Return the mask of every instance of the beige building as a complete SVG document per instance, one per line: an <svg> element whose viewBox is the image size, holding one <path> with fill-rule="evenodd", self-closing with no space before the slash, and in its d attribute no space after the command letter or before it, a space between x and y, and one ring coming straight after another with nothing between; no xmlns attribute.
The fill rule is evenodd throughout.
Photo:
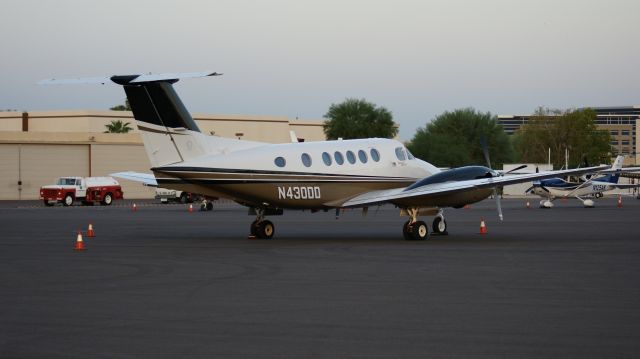
<svg viewBox="0 0 640 359"><path fill-rule="evenodd" d="M105 176L110 173L130 170L149 173L150 165L130 111L43 111L26 113L14 112L0 112L0 200L38 199L40 186L53 183L56 178L64 176ZM306 141L317 141L325 139L322 127L323 120L292 120L284 117L193 114L194 119L203 132L217 136L274 143L290 142L290 131L294 131L297 138ZM120 180L126 198L152 198L155 191L136 182ZM104 133L106 125L115 120L127 121L134 130L127 134L114 134Z"/></svg>
<svg viewBox="0 0 640 359"><path fill-rule="evenodd" d="M623 106L619 107L595 107L589 108L596 112L596 117L595 124L601 130L609 132L611 136L611 149L612 159L619 155L625 155L624 166L637 166L640 162L640 137L638 133L640 130L640 106ZM497 120L503 127L506 133L510 135L516 132L519 128L527 123L532 116L530 115L500 115Z"/></svg>

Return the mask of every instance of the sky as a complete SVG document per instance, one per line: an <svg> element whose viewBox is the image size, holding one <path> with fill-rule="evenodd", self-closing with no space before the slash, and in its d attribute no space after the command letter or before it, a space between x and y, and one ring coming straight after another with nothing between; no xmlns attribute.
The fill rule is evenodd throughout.
<svg viewBox="0 0 640 359"><path fill-rule="evenodd" d="M317 1L293 0L167 1L3 0L0 27L0 108L24 111L55 110L103 110L124 102L125 94L117 85L84 85L42 86L35 83L46 78L71 78L144 73L214 71L225 73L221 77L183 80L174 86L191 113L262 115L321 120L331 104L350 98L363 98L391 111L400 128L400 139L411 140L416 130L444 112L467 107L494 114L529 114L539 107L567 109L589 106L640 105L640 23L640 0L536 0L430 1L327 0Z"/></svg>

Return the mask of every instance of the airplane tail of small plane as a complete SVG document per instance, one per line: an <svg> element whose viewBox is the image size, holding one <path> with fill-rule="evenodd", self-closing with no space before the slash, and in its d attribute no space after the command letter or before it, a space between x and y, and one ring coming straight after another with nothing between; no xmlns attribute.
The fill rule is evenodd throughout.
<svg viewBox="0 0 640 359"><path fill-rule="evenodd" d="M619 180L621 174L613 172L615 173L610 173L602 176L602 177L597 178L597 181L602 182L608 182L613 184L617 184ZM617 156L614 162L611 167L611 170L616 171L622 169L623 164L624 160L624 156L620 155L618 156Z"/></svg>
<svg viewBox="0 0 640 359"><path fill-rule="evenodd" d="M123 86L125 92L133 113L152 167L181 162L207 154L206 139L178 96L173 88L171 80L163 80L144 82L130 82L131 78L127 76L114 76L111 80Z"/></svg>
<svg viewBox="0 0 640 359"><path fill-rule="evenodd" d="M215 72L203 72L199 73L182 73L131 75L118 75L105 78L59 79L44 80L39 84L67 84L98 83L102 84L113 82L123 87L130 105L152 168L186 161L209 154L218 154L232 152L236 150L254 147L262 144L257 142L243 141L238 140L206 135L202 133L173 88L173 84L184 78L215 76L222 75Z"/></svg>

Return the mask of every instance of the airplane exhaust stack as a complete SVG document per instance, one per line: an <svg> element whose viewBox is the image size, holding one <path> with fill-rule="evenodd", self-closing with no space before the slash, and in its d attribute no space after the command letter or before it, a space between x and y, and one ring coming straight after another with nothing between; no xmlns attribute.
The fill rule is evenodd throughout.
<svg viewBox="0 0 640 359"><path fill-rule="evenodd" d="M480 227L480 234L487 234L487 229L483 218L481 218Z"/></svg>
<svg viewBox="0 0 640 359"><path fill-rule="evenodd" d="M89 222L87 233L87 237L93 237L95 236L92 224L90 223Z"/></svg>
<svg viewBox="0 0 640 359"><path fill-rule="evenodd" d="M76 251L81 251L86 250L82 237L82 235L80 230L77 231L77 236L76 243L74 249Z"/></svg>

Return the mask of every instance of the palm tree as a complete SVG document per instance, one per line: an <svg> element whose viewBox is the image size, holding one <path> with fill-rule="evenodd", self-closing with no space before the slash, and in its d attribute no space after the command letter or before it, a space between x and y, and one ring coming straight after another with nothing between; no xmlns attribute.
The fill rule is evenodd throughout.
<svg viewBox="0 0 640 359"><path fill-rule="evenodd" d="M121 120L112 120L111 123L105 125L106 129L108 130L104 132L106 133L127 133L133 129L133 128L129 126L131 124L128 122L124 122Z"/></svg>

